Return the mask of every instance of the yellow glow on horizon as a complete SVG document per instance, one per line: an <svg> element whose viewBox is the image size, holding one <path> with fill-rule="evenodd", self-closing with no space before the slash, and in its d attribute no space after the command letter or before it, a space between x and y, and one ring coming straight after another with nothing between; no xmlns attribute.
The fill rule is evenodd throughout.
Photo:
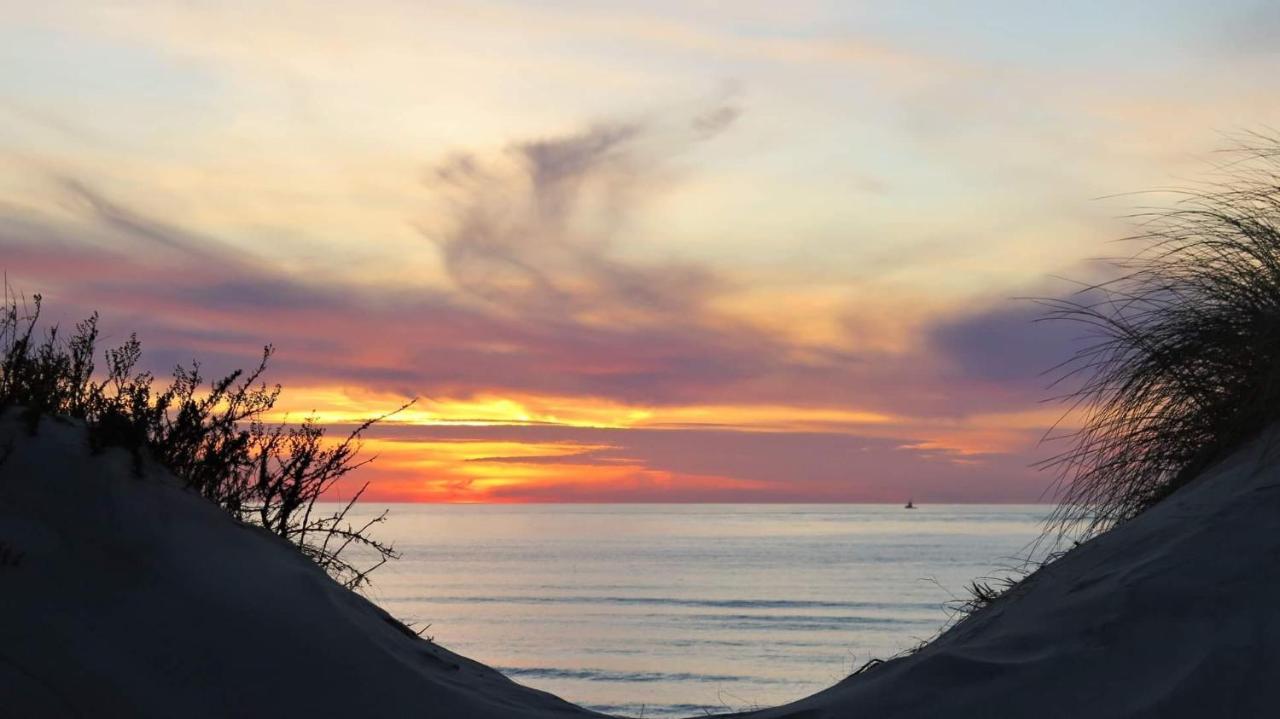
<svg viewBox="0 0 1280 719"><path fill-rule="evenodd" d="M828 428L834 425L884 425L895 421L895 416L884 413L833 408L815 408L768 404L755 405L713 405L678 407L667 407L652 410L647 420L634 426L656 427L686 425L706 425L751 430L802 431Z"/></svg>
<svg viewBox="0 0 1280 719"><path fill-rule="evenodd" d="M887 425L899 419L887 413L849 409L793 406L773 404L663 406L635 406L604 399L579 397L479 395L464 399L442 398L421 398L412 406L388 419L389 424L435 426L462 425L551 424L570 427L610 428L656 428L697 425L757 430L800 431L842 426ZM323 387L290 388L269 418L275 421L298 420L311 415L324 424L355 424L394 409L406 401L397 395L353 388Z"/></svg>
<svg viewBox="0 0 1280 719"><path fill-rule="evenodd" d="M458 503L523 502L528 495L554 490L572 498L576 491L618 491L671 486L677 479L670 472L648 468L638 461L575 461L576 457L610 447L569 442L461 441L411 440L372 438L364 442L365 455L378 458L361 473L366 481L372 478L371 495L398 500ZM709 475L680 475L681 489L748 489L760 486L761 482Z"/></svg>
<svg viewBox="0 0 1280 719"><path fill-rule="evenodd" d="M634 427L650 417L649 410L588 398L478 395L470 398L421 398L412 406L388 419L389 423L415 425L453 425L552 424L577 427ZM356 388L326 387L290 388L270 418L277 421L313 416L324 424L344 424L360 422L395 409L407 400L399 395Z"/></svg>

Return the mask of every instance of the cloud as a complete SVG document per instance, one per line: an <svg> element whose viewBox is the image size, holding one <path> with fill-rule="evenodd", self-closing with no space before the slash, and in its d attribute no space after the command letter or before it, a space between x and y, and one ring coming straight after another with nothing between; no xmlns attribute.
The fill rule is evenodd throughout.
<svg viewBox="0 0 1280 719"><path fill-rule="evenodd" d="M687 120L673 122L654 119L597 124L568 136L515 143L497 159L458 153L429 172L430 189L449 200L450 214L430 236L437 242L450 278L466 293L502 308L579 322L688 323L724 285L710 269L690 262L621 260L615 240L649 196L666 181L673 160L689 148L728 129L740 111L729 105L717 104Z"/></svg>
<svg viewBox="0 0 1280 719"><path fill-rule="evenodd" d="M141 216L80 181L64 180L59 200L76 214L71 218L13 211L0 221L0 246L9 275L56 298L64 314L101 310L109 326L137 329L156 358L211 356L216 363L254 355L254 346L272 342L281 349L275 369L289 382L358 383L417 394L459 396L494 390L610 398L661 405L723 394L754 378L789 372L785 346L765 332L713 311L710 300L726 286L709 267L682 261L643 261L621 256L615 239L650 191L670 180L679 154L729 127L734 110L719 106L669 118L596 125L566 136L515 143L498 159L462 154L436 168L434 190L447 194L452 210L436 240L454 286L369 288L272 265L213 238L192 233L171 222Z"/></svg>
<svg viewBox="0 0 1280 719"><path fill-rule="evenodd" d="M955 368L961 376L982 381L1023 383L1043 380L1045 375L1076 350L1081 329L1063 324L1044 321L1045 308L1030 299L1012 299L983 307L970 313L946 319L930 329L929 341Z"/></svg>
<svg viewBox="0 0 1280 719"><path fill-rule="evenodd" d="M196 258L215 259L221 264L234 264L226 253L210 252L210 246L216 247L216 243L201 239L185 230L144 217L108 199L103 195L77 179L64 177L58 181L63 190L63 196L73 209L79 209L105 228L117 231L118 236L140 241L148 245L149 251L158 248L174 251L187 259Z"/></svg>
<svg viewBox="0 0 1280 719"><path fill-rule="evenodd" d="M227 245L130 212L83 185L72 186L80 221L30 215L0 218L0 247L8 274L30 290L44 290L65 320L99 309L115 337L138 330L159 372L196 354L218 371L244 364L266 342L279 347L275 372L287 384L360 384L371 389L429 396L465 397L480 393L600 398L644 406L691 404L762 404L886 411L901 415L957 415L1006 408L1010 403L973 382L950 382L938 372L950 360L971 368L985 366L980 347L965 348L963 318L933 330L942 357L926 352L894 353L805 345L715 310L716 300L732 286L704 265L674 262L657 264L622 257L609 234L586 218L600 202L618 208L604 230L615 230L636 201L620 189L650 183L664 161L638 151L662 147L638 134L591 130L560 140L514 145L510 155L519 161L497 178L478 161L447 164L456 188L463 189L452 234L444 235L442 252L453 253L455 288L401 286L375 289L274 267ZM520 203L498 201L515 194Z"/></svg>
<svg viewBox="0 0 1280 719"><path fill-rule="evenodd" d="M991 411L1008 411L1027 407L1070 393L1082 378L1068 373L1075 366L1070 363L1075 354L1097 339L1097 328L1052 316L1050 304L1063 301L1086 303L1101 301L1104 295L1096 288L1122 271L1114 264L1098 261L1074 264L1057 275L1061 278L1024 288L1014 296L981 300L952 314L936 318L925 330L924 347L938 359L937 377L970 394L986 395L974 403Z"/></svg>
<svg viewBox="0 0 1280 719"><path fill-rule="evenodd" d="M497 153L458 153L431 168L428 186L447 211L424 230L439 249L449 284L373 287L276 265L171 221L142 216L82 182L63 182L61 200L74 216L12 212L0 217L0 248L6 270L33 289L48 289L50 307L69 319L101 309L109 339L137 330L156 372L198 356L212 374L243 366L267 342L279 348L272 378L289 386L358 388L364 391L446 398L525 396L607 401L622 407L777 406L883 412L893 416L874 431L837 422L819 427L738 431L729 415L678 428L612 431L560 427L465 430L517 440L588 443L599 448L531 459L497 453L465 463L471 468L539 467L546 473L543 485L491 490L509 499L604 498L897 501L903 493L946 499L1034 499L1026 452L1036 433L1017 428L999 440L966 445L964 417L1021 408L1034 401L1027 387L1005 381L1051 352L1040 345L1019 346L1022 314L985 306L932 323L921 345L893 351L807 343L719 309L736 290L735 279L702 263L627 253L637 214L681 177L685 156L731 127L738 111L723 102L706 109L593 125L565 135L513 143ZM575 467L613 478L609 484L551 480ZM406 470L388 487L411 497L415 471ZM980 453L972 446L1018 445L1006 454ZM468 479L442 470L456 493Z"/></svg>
<svg viewBox="0 0 1280 719"><path fill-rule="evenodd" d="M375 435L412 445L416 442L452 442L484 446L517 443L522 446L564 447L566 451L535 456L478 456L468 460L467 472L483 477L483 465L490 465L495 476L506 476L510 466L526 467L539 481L506 483L496 488L494 496L511 501L550 501L557 498L581 501L606 501L621 498L637 501L883 501L896 502L912 496L930 501L1039 501L1053 478L1027 469L1031 461L1025 453L970 455L913 446L903 439L832 432L754 432L696 429L607 429L548 426L434 427L379 427ZM593 480L597 473L582 468L594 469L628 481L601 485ZM420 491L448 477L417 477Z"/></svg>

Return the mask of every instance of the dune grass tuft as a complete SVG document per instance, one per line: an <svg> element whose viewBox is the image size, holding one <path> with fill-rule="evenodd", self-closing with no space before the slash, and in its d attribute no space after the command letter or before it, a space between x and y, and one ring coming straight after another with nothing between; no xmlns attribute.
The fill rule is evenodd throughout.
<svg viewBox="0 0 1280 719"><path fill-rule="evenodd" d="M1230 152L1220 181L1180 193L1176 204L1142 214L1137 254L1116 263L1121 270L1119 278L1091 286L1071 298L1043 300L1049 307L1048 318L1082 323L1090 329L1090 341L1062 367L1062 381L1078 383L1067 399L1081 414L1080 428L1069 433L1070 448L1044 463L1060 472L1060 500L1053 525L1088 538L1135 516L1193 479L1202 470L1280 419L1280 139L1253 134L1243 146Z"/></svg>

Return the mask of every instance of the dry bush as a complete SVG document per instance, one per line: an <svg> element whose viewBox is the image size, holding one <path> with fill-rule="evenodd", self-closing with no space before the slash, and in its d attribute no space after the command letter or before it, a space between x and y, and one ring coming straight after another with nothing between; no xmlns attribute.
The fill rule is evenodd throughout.
<svg viewBox="0 0 1280 719"><path fill-rule="evenodd" d="M367 421L338 442L326 441L325 430L310 417L299 424L268 425L262 418L275 407L281 387L262 382L273 349L266 347L256 368L207 381L197 363L175 369L168 385L159 388L152 374L138 369L142 348L136 337L102 354L106 364L99 373L95 360L99 335L97 315L78 323L70 337L64 339L56 326L38 336L42 300L38 294L29 302L7 291L0 312L0 410L19 408L33 432L42 416L67 417L85 422L92 448L122 447L132 452L140 472L145 455L167 468L188 486L244 522L255 524L289 541L346 587L357 588L366 583L370 571L397 556L393 548L371 537L371 528L385 519L386 512L361 525L351 525L346 516L368 484L335 511L325 512L317 505L338 480L369 460L357 459L362 434L387 414ZM372 563L358 568L343 556L349 548L362 548Z"/></svg>

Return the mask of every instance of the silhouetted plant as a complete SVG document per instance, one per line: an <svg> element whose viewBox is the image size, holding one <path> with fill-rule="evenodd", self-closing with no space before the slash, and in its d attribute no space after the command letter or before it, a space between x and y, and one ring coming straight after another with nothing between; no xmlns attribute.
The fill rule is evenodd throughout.
<svg viewBox="0 0 1280 719"><path fill-rule="evenodd" d="M362 434L389 414L366 421L339 442L326 442L325 430L309 417L300 424L267 425L262 418L273 409L282 388L262 382L273 348L266 347L258 364L250 371L239 370L207 382L198 363L175 369L169 386L156 390L153 374L137 370L142 348L135 335L119 347L104 351L105 371L97 376L94 358L99 335L97 314L77 324L71 338L63 340L56 326L37 337L43 298L36 294L29 303L7 291L0 315L0 410L19 407L33 432L42 416L70 417L86 423L92 448L121 447L131 451L140 471L145 453L193 489L243 522L255 524L287 540L343 584L354 589L366 583L369 572L397 556L393 548L370 537L370 528L385 520L386 512L358 526L347 521L347 514L368 487L367 483L334 512L323 512L317 504L339 479L371 460L357 460ZM370 566L356 567L343 554L352 546L373 552Z"/></svg>
<svg viewBox="0 0 1280 719"><path fill-rule="evenodd" d="M1136 255L1119 263L1124 275L1065 300L1047 300L1050 318L1081 322L1092 330L1094 340L1064 365L1064 379L1081 383L1068 397L1083 414L1082 427L1070 434L1071 449L1045 462L1060 471L1061 502L1054 519L1060 531L1074 527L1086 538L1137 515L1188 482L1209 465L1280 419L1280 145L1275 138L1251 135L1250 146L1234 151L1227 179L1198 190L1183 191L1177 205L1141 215L1144 232L1132 239L1142 244Z"/></svg>
<svg viewBox="0 0 1280 719"><path fill-rule="evenodd" d="M1069 547L1064 547L1041 554L1038 551L1042 544L1035 542L1028 555L1010 559L1005 563L997 566L991 574L973 579L963 587L960 594L954 593L933 578L929 580L952 597L942 605L950 618L939 635L1001 599L1025 591L1035 579L1040 570L1058 560L1079 543L1075 542ZM913 654L932 640L925 640L918 646L905 652Z"/></svg>
<svg viewBox="0 0 1280 719"><path fill-rule="evenodd" d="M984 607L988 606L1019 583L1020 578L1003 576L999 577L986 577L973 580L966 586L967 597L961 600L955 608L959 612L966 615L971 614Z"/></svg>

